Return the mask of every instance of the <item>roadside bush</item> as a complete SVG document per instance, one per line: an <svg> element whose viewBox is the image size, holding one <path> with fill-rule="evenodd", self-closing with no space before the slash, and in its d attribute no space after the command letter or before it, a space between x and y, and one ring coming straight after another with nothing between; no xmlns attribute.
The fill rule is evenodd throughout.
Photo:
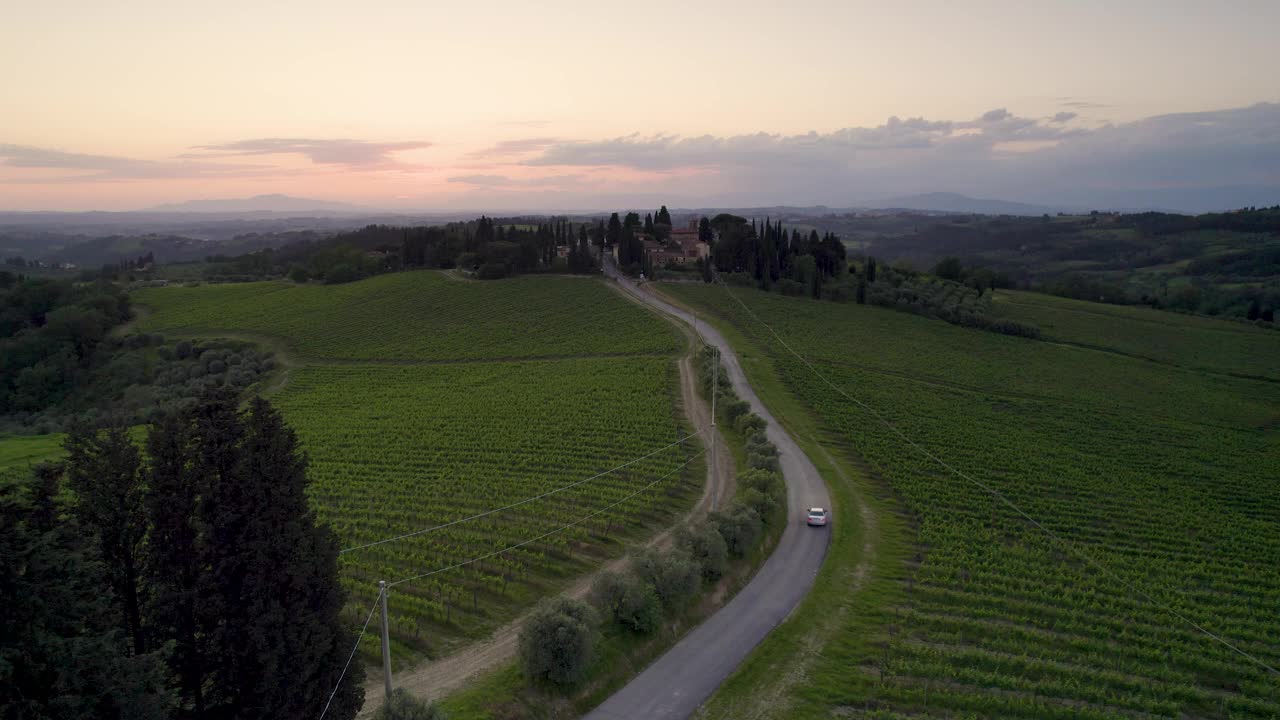
<svg viewBox="0 0 1280 720"><path fill-rule="evenodd" d="M776 472L780 471L780 467L778 459L776 455L766 455L754 452L749 452L747 460L749 468Z"/></svg>
<svg viewBox="0 0 1280 720"><path fill-rule="evenodd" d="M703 580L714 581L722 576L727 566L728 558L728 545L712 522L704 521L691 525L683 526L676 534L676 545L684 550L698 564Z"/></svg>
<svg viewBox="0 0 1280 720"><path fill-rule="evenodd" d="M733 422L734 429L742 435L748 435L758 431L762 431L766 426L764 419L753 413L747 413L736 418Z"/></svg>
<svg viewBox="0 0 1280 720"><path fill-rule="evenodd" d="M536 682L542 682L563 687L573 685L584 678L594 651L597 616L590 606L581 601L562 597L542 601L533 611L520 632L519 649L522 667L527 677Z"/></svg>
<svg viewBox="0 0 1280 720"><path fill-rule="evenodd" d="M748 507L755 511L759 517L763 518L768 517L778 504L775 498L757 489L747 489L741 493L741 502Z"/></svg>
<svg viewBox="0 0 1280 720"><path fill-rule="evenodd" d="M746 438L745 447L748 453L752 453L770 457L777 457L777 448L767 437L763 431L758 431L751 434Z"/></svg>
<svg viewBox="0 0 1280 720"><path fill-rule="evenodd" d="M611 620L639 634L650 634L660 626L662 621L662 607L656 591L632 572L622 573L604 572L594 581L590 596L592 603Z"/></svg>
<svg viewBox="0 0 1280 720"><path fill-rule="evenodd" d="M762 522L757 512L741 503L736 503L724 512L711 513L710 520L725 542L729 552L736 557L743 557L749 552L759 538L762 528Z"/></svg>
<svg viewBox="0 0 1280 720"><path fill-rule="evenodd" d="M478 270L477 277L483 280L491 280L505 278L508 274L508 267L503 263L489 262L481 265Z"/></svg>
<svg viewBox="0 0 1280 720"><path fill-rule="evenodd" d="M746 489L742 495L742 502L757 512L761 518L768 518L773 509L782 504L785 492L785 487L779 472L767 469L752 468L739 475L739 483Z"/></svg>
<svg viewBox="0 0 1280 720"><path fill-rule="evenodd" d="M726 417L731 424L736 422L736 420L746 414L750 413L750 405L747 401L741 400L735 400L724 405L724 410Z"/></svg>
<svg viewBox="0 0 1280 720"><path fill-rule="evenodd" d="M391 696L378 710L373 716L373 720L445 720L446 716L435 704L416 699L403 688L394 688Z"/></svg>
<svg viewBox="0 0 1280 720"><path fill-rule="evenodd" d="M688 553L680 550L663 554L652 550L646 550L635 560L635 566L638 577L652 587L667 612L673 612L683 607L698 591L701 578L701 567L691 559Z"/></svg>

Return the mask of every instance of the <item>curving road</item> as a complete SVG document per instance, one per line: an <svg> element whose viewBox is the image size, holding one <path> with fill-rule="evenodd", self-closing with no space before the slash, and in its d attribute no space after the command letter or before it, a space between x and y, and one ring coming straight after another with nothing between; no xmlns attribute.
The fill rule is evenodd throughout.
<svg viewBox="0 0 1280 720"><path fill-rule="evenodd" d="M767 424L766 435L777 446L787 490L789 521L776 548L748 585L727 604L596 709L584 717L588 720L637 720L688 718L720 685L773 628L783 621L807 594L826 555L829 535L826 529L807 527L802 516L806 507L831 507L827 488L811 461L762 404L748 383L735 354L721 333L701 322L697 327L706 342L718 348L734 389ZM639 300L672 318L693 325L694 316L658 298L619 273L606 261L605 272Z"/></svg>

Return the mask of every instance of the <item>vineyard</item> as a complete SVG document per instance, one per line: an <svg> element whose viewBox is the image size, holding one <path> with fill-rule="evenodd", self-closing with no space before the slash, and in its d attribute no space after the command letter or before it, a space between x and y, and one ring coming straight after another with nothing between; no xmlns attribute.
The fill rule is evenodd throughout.
<svg viewBox="0 0 1280 720"><path fill-rule="evenodd" d="M636 308L599 283L581 278L516 278L500 283L459 282L432 271L391 273L363 281L333 286L299 285L285 281L143 289L134 293L135 303L157 310L138 324L141 331L171 334L229 332L267 335L285 339L296 353L307 359L387 361L414 360L449 361L597 355L674 354L679 340L672 326Z"/></svg>
<svg viewBox="0 0 1280 720"><path fill-rule="evenodd" d="M1186 367L1280 380L1280 365L1275 356L1277 341L1276 332L1247 324L1165 312L1153 312L1144 308L1093 303L1031 293L1001 291L991 308L996 317L1036 323L1051 340L1088 346L1102 346L1113 351Z"/></svg>
<svg viewBox="0 0 1280 720"><path fill-rule="evenodd" d="M395 274L331 288L265 283L144 290L138 297L151 311L143 323L179 335L251 334L276 337L303 358L273 400L298 433L310 459L311 494L318 516L335 530L345 551L338 559L350 597L347 618L359 628L382 580L397 584L390 594L393 658L397 667L438 655L485 634L622 549L623 543L667 524L698 495L700 441L675 408L679 382L674 361L678 337L670 325L624 300L598 282L584 279L528 278L489 283L465 283L424 272ZM541 494L540 499L495 513L488 512ZM362 651L373 660L377 641L362 643Z"/></svg>
<svg viewBox="0 0 1280 720"><path fill-rule="evenodd" d="M1280 715L1280 677L1188 625L1204 627L1271 667L1280 666L1280 438L1280 386L1196 369L1196 357L1245 355L1263 339L1204 329L1194 317L1186 334L1174 322L1163 335L1151 328L1172 316L1111 317L1094 337L1082 321L1072 328L1078 347L977 332L882 309L787 299L737 288L733 291L838 388L869 405L924 448L1001 493L1070 545L1061 544L989 493L925 457L784 350L722 287L688 285L667 292L722 316L768 354L788 387L812 410L829 434L823 445L848 448L873 466L911 520L914 549L895 592L883 602L873 638L853 623L826 644L794 698L791 716L1102 718L1156 717L1269 718ZM1050 328L1054 317L1025 309L1024 320ZM1215 338L1209 350L1190 348L1188 337ZM1269 357L1280 357L1280 337L1273 337ZM1131 356L1162 356L1159 364ZM1143 325L1125 333L1124 322Z"/></svg>

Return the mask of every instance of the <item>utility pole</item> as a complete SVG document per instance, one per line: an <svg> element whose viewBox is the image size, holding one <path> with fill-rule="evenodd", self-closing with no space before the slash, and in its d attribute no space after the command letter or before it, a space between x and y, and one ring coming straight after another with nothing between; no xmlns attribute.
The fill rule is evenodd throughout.
<svg viewBox="0 0 1280 720"><path fill-rule="evenodd" d="M382 657L383 661L386 699L390 704L392 692L392 674L390 656L389 631L387 603L387 585L385 581L379 581L381 614Z"/></svg>
<svg viewBox="0 0 1280 720"><path fill-rule="evenodd" d="M711 456L711 462L713 477L718 479L718 465L716 455L716 437L718 433L716 426L716 397L718 389L718 374L720 363L720 355L718 347L714 358L711 409L711 438L710 442ZM714 512L716 508L716 493L713 493L711 501L711 508Z"/></svg>

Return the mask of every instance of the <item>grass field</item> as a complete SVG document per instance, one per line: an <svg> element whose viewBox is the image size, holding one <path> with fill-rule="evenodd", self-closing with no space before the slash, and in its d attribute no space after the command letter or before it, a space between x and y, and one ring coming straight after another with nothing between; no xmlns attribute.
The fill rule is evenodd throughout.
<svg viewBox="0 0 1280 720"><path fill-rule="evenodd" d="M18 436L0 435L0 472L24 472L31 466L44 461L59 459L65 454L62 445L65 436L61 434L52 434L48 435Z"/></svg>
<svg viewBox="0 0 1280 720"><path fill-rule="evenodd" d="M1280 710L1278 678L1162 610L1141 592L1272 666L1280 665L1280 566L1280 384L1224 375L1221 363L1205 370L1205 359L1243 355L1241 374L1265 374L1268 335L1237 334L1192 318L1162 314L1164 334L1151 329L1152 317L1104 317L1096 335L1078 318L1069 344L1011 338L870 307L813 302L733 290L839 388L875 409L930 452L998 491L1070 544L1062 546L985 491L925 458L792 357L719 287L679 284L666 292L717 317L743 340L748 372L759 353L816 426L810 439L867 465L861 489L902 510L909 551L877 548L891 559L859 556L858 546L836 539L823 578L859 577L855 569L872 568L857 606L822 584L784 631L773 637L709 705L709 717L740 717L746 707L757 717L1276 717ZM1045 329L1064 311L1025 301L1019 311ZM819 624L828 629L810 643L792 640ZM777 678L798 672L804 681L786 685ZM1269 356L1280 357L1280 337L1273 338ZM858 522L849 512L836 522Z"/></svg>
<svg viewBox="0 0 1280 720"><path fill-rule="evenodd" d="M1001 290L997 292L991 307L994 316L1038 324L1047 339L1106 350L1187 368L1280 380L1280 360L1276 355L1280 333L1247 324L1153 310L1148 308L1092 303L1034 293Z"/></svg>
<svg viewBox="0 0 1280 720"><path fill-rule="evenodd" d="M431 271L387 274L356 283L330 286L300 285L285 281L142 289L133 295L138 304L164 310L141 320L138 330L150 332L206 334L219 331L268 335L285 339L295 353L307 359L388 361L406 360L425 361L487 360L596 355L674 354L678 346L678 336L666 325L590 279L522 277L498 283L460 282Z"/></svg>
<svg viewBox="0 0 1280 720"><path fill-rule="evenodd" d="M335 529L347 548L457 520L576 482L667 445L690 432L676 407L678 334L669 324L623 299L595 279L529 278L482 283L460 282L430 271L389 275L347 285L299 287L277 283L146 289L135 296L148 310L139 329L177 335L252 335L286 348L292 357L287 384L272 397L298 432L311 459L312 494L318 515ZM692 439L626 468L521 507L406 539L345 553L341 559L344 581L352 593L350 620L360 625L380 579L393 582L501 550L578 520L581 525L470 565L399 585L391 593L393 653L397 666L446 651L466 639L482 636L621 547L621 541L668 521L696 495L690 472L680 468L696 449ZM363 644L372 658L376 641Z"/></svg>

